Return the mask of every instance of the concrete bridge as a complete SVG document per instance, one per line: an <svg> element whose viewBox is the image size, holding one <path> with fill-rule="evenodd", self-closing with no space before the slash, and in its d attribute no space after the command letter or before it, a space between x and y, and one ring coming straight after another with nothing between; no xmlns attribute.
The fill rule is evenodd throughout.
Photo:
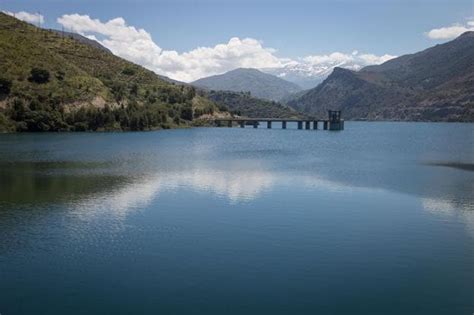
<svg viewBox="0 0 474 315"><path fill-rule="evenodd" d="M324 130L344 130L344 120L341 119L340 111L329 111L329 119L307 119L285 118L223 118L215 119L214 121L217 127L225 126L229 127L233 127L234 124L238 125L242 128L245 128L246 125L251 125L256 129L262 123L266 123L267 128L271 130L273 122L281 122L282 129L286 129L289 122L296 122L298 129L311 129L315 130L319 128L320 123Z"/></svg>

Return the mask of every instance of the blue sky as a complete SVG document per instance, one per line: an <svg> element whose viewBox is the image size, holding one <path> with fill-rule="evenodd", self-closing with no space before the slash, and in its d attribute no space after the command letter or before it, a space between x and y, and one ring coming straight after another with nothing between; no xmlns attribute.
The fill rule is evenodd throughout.
<svg viewBox="0 0 474 315"><path fill-rule="evenodd" d="M118 17L123 18L127 25L146 30L160 49L180 53L188 52L199 47L209 47L228 42L232 37L256 39L261 42L263 47L275 49L274 55L283 58L297 59L312 55L323 55L335 52L351 53L355 50L380 56L386 54L399 56L406 53L415 52L446 40L429 38L425 33L435 28L446 27L456 24L464 25L474 17L474 0L460 0L442 1L438 0L400 1L391 0L333 1L196 1L189 0L167 1L106 1L76 0L64 1L48 0L44 1L34 0L1 0L0 9L12 12L41 12L45 20L44 27L61 28L56 19L65 14L87 15L92 19L98 19L103 23Z"/></svg>

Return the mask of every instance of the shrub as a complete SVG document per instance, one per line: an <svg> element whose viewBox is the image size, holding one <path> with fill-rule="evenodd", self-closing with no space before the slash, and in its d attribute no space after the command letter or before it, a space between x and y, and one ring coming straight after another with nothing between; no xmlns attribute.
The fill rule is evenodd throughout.
<svg viewBox="0 0 474 315"><path fill-rule="evenodd" d="M187 99L192 100L196 95L196 89L193 87L189 87L187 90L187 91L186 95Z"/></svg>
<svg viewBox="0 0 474 315"><path fill-rule="evenodd" d="M61 71L58 71L56 74L56 76L57 80L62 81L64 80L65 76L65 72Z"/></svg>
<svg viewBox="0 0 474 315"><path fill-rule="evenodd" d="M132 68L126 68L122 70L122 74L126 75L131 76L135 74L135 70Z"/></svg>
<svg viewBox="0 0 474 315"><path fill-rule="evenodd" d="M15 98L10 104L8 111L8 116L12 119L16 121L22 121L25 119L25 115L27 111L27 109L24 103L21 99L17 99Z"/></svg>
<svg viewBox="0 0 474 315"><path fill-rule="evenodd" d="M33 68L30 73L31 75L29 79L32 83L33 82L40 84L47 83L49 80L50 74L48 70L37 68Z"/></svg>
<svg viewBox="0 0 474 315"><path fill-rule="evenodd" d="M11 132L15 130L15 127L12 121L5 116L1 111L0 114L0 133L3 132Z"/></svg>
<svg viewBox="0 0 474 315"><path fill-rule="evenodd" d="M204 113L204 111L200 109L196 108L198 109L195 109L194 114L195 117L199 117L203 115Z"/></svg>
<svg viewBox="0 0 474 315"><path fill-rule="evenodd" d="M74 123L74 130L77 131L87 131L89 127L87 123L85 122L78 122Z"/></svg>
<svg viewBox="0 0 474 315"><path fill-rule="evenodd" d="M218 109L221 111L228 111L228 110L227 106L226 106L222 104L218 104Z"/></svg>
<svg viewBox="0 0 474 315"><path fill-rule="evenodd" d="M0 95L9 95L11 90L12 85L12 81L8 79L4 78L0 78Z"/></svg>
<svg viewBox="0 0 474 315"><path fill-rule="evenodd" d="M111 89L112 93L113 94L116 101L119 102L124 99L126 95L125 86L123 83L119 82L114 82L112 85Z"/></svg>
<svg viewBox="0 0 474 315"><path fill-rule="evenodd" d="M132 85L130 89L130 94L134 96L137 96L138 94L138 89L139 89L137 84L136 83L132 84Z"/></svg>
<svg viewBox="0 0 474 315"><path fill-rule="evenodd" d="M193 119L193 110L191 106L190 105L188 106L184 106L181 110L180 114L180 118L184 119L185 120L192 121Z"/></svg>

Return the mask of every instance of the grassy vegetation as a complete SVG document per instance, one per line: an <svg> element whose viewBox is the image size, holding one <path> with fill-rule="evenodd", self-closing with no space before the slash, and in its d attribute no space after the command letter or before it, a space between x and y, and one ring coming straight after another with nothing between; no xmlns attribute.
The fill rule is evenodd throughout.
<svg viewBox="0 0 474 315"><path fill-rule="evenodd" d="M68 36L62 37L60 33L39 29L0 12L0 131L6 132L15 131L143 130L186 126L201 115L219 113L218 107L212 102L197 93L193 87L173 84L165 81L152 72L101 49L78 41Z"/></svg>

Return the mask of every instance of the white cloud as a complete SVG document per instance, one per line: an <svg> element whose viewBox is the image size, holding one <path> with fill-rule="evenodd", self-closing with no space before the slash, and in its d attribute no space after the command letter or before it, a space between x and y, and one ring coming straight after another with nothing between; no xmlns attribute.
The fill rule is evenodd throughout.
<svg viewBox="0 0 474 315"><path fill-rule="evenodd" d="M180 80L189 82L201 77L224 72L239 67L275 67L281 65L280 59L274 56L274 49L264 48L261 42L250 38L241 39L236 37L230 39L229 42L211 47L201 47L181 54L175 51L167 51L160 48L153 40L150 34L143 29L138 29L132 26L128 26L123 18L116 18L104 23L97 19L91 19L88 15L70 14L58 18L58 23L71 30L90 37L97 33L105 38L98 41L114 53L124 58L144 66L158 73Z"/></svg>
<svg viewBox="0 0 474 315"><path fill-rule="evenodd" d="M37 25L39 23L43 24L44 22L44 16L38 13L31 13L23 11L18 12L2 11L2 12L11 16L13 16L20 20L33 24Z"/></svg>
<svg viewBox="0 0 474 315"><path fill-rule="evenodd" d="M387 54L379 56L372 54L361 54L356 50L349 54L339 52L335 52L328 55L319 55L307 56L302 60L311 65L320 65L324 64L332 66L342 66L352 64L356 67L361 67L369 65L380 64L391 59L395 58L396 56Z"/></svg>
<svg viewBox="0 0 474 315"><path fill-rule="evenodd" d="M275 49L264 47L261 41L254 39L233 37L226 43L219 44L212 47L201 47L182 53L172 50L164 50L155 43L149 33L143 29L139 29L128 25L124 19L120 17L104 22L97 19L92 19L87 15L71 14L62 16L56 21L67 29L97 40L115 54L145 67L155 72L181 81L188 82L207 76L223 73L240 67L251 68L284 68L290 66L314 67L324 65L327 69L348 64L359 63L352 69L356 69L369 64L380 63L392 57L391 55L378 56L367 54L358 55L357 51L347 54L337 52L327 55L321 55L309 56L296 60L285 58L277 57Z"/></svg>
<svg viewBox="0 0 474 315"><path fill-rule="evenodd" d="M380 64L385 62L396 57L397 56L387 54L381 55L383 56L379 56L372 54L361 54L358 59L359 59L361 64L365 65L369 65Z"/></svg>
<svg viewBox="0 0 474 315"><path fill-rule="evenodd" d="M340 64L349 62L353 60L354 59L354 55L350 54L346 54L338 52L335 52L328 55L318 55L308 56L302 59L306 62L310 64Z"/></svg>
<svg viewBox="0 0 474 315"><path fill-rule="evenodd" d="M426 33L427 36L432 39L452 39L457 37L465 32L470 31L474 31L474 20L470 21L467 21L465 25L461 24L454 24L450 26L433 29Z"/></svg>
<svg viewBox="0 0 474 315"><path fill-rule="evenodd" d="M105 38L100 42L106 47L116 54L124 58L145 66L154 70L157 56L158 58L163 50L154 43L149 33L142 29L137 29L132 26L128 26L123 18L116 18L104 23L97 19L92 19L86 15L73 14L69 15L64 15L57 20L57 22L72 32L77 32L90 38L95 38L93 33L102 35Z"/></svg>

